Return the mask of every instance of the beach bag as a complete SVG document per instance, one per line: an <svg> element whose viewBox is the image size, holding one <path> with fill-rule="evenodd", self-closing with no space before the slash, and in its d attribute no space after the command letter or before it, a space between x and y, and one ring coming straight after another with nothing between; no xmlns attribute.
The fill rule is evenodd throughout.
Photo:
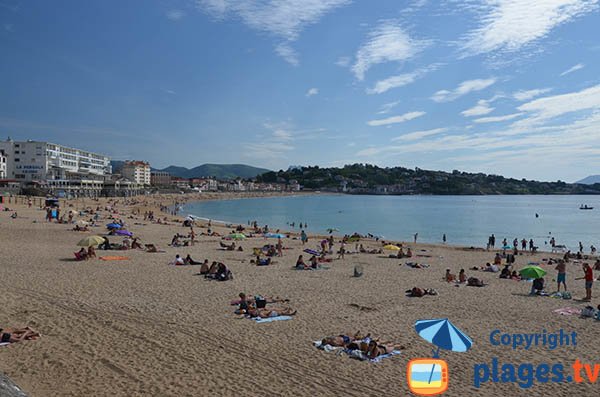
<svg viewBox="0 0 600 397"><path fill-rule="evenodd" d="M562 294L562 298L565 299L572 299L571 293L567 291L566 291Z"/></svg>
<svg viewBox="0 0 600 397"><path fill-rule="evenodd" d="M595 309L591 306L586 306L581 312L581 317L594 317L596 314Z"/></svg>
<svg viewBox="0 0 600 397"><path fill-rule="evenodd" d="M265 308L267 303L265 298L261 296L257 296L255 297L256 307L257 309L264 308Z"/></svg>

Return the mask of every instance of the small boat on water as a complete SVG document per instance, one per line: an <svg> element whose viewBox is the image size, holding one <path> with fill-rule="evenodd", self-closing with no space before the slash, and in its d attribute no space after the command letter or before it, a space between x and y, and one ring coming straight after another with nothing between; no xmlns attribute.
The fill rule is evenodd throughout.
<svg viewBox="0 0 600 397"><path fill-rule="evenodd" d="M595 207L591 207L587 205L583 205L583 204L578 208L581 210L591 210Z"/></svg>

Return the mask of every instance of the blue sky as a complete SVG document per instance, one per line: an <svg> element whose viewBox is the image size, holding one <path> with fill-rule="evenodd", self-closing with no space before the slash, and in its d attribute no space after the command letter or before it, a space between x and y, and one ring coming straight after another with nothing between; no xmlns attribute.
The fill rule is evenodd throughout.
<svg viewBox="0 0 600 397"><path fill-rule="evenodd" d="M116 159L143 159L160 168L173 164L191 167L207 162L244 163L278 170L293 165L339 166L359 162L387 166L494 173L521 178L574 181L600 171L600 0L448 0L428 1L274 0L42 1L0 0L0 138L48 140L105 153Z"/></svg>

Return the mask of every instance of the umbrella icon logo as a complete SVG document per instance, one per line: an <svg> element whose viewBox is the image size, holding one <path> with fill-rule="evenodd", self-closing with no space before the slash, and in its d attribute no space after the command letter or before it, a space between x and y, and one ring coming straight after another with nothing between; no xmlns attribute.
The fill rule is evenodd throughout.
<svg viewBox="0 0 600 397"><path fill-rule="evenodd" d="M447 390L449 381L448 364L443 360L439 359L439 350L443 349L458 352L465 352L471 347L472 341L469 337L452 324L448 319L432 319L430 320L420 320L415 323L415 329L420 336L437 347L433 352L433 358L420 358L411 360L408 364L407 369L407 377L409 388L414 394L429 396L442 394Z"/></svg>

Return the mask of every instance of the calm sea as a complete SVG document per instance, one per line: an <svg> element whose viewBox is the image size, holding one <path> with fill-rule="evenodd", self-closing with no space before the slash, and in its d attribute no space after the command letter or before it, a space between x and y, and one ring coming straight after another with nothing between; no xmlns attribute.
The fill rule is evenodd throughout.
<svg viewBox="0 0 600 397"><path fill-rule="evenodd" d="M515 238L532 238L541 249L550 249L545 244L552 235L558 244L565 244L571 249L576 249L580 240L588 253L591 243L600 249L600 196L367 196L345 195L317 195L306 196L210 201L190 203L184 207L183 213L216 220L245 224L250 220L257 220L260 225L268 224L271 229L298 230L299 222L308 223L308 232L326 234L326 228L338 228L337 236L357 232L362 234L371 233L390 240L411 241L417 232L419 242L441 243L443 234L446 234L448 244L484 247L491 232L496 235L497 247L505 237L510 243ZM581 203L596 207L592 210L579 210ZM291 228L288 223L295 222L295 228Z"/></svg>

